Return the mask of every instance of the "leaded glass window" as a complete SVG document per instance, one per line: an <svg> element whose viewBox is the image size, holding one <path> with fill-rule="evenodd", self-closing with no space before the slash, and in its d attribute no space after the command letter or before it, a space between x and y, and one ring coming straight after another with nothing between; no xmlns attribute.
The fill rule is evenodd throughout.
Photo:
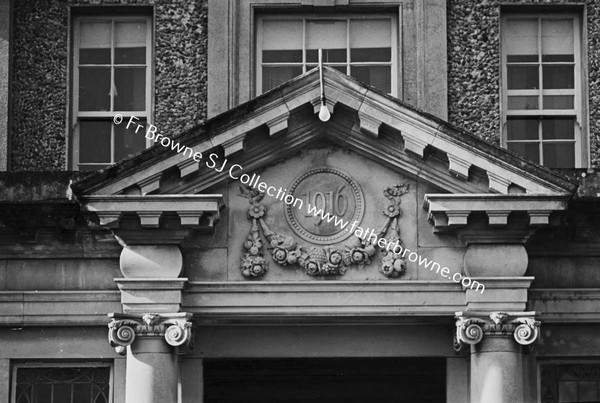
<svg viewBox="0 0 600 403"><path fill-rule="evenodd" d="M544 364L541 369L541 403L600 403L600 364Z"/></svg>
<svg viewBox="0 0 600 403"><path fill-rule="evenodd" d="M13 403L110 403L110 367L106 366L99 367L51 366L32 367L18 366L16 370L16 377Z"/></svg>

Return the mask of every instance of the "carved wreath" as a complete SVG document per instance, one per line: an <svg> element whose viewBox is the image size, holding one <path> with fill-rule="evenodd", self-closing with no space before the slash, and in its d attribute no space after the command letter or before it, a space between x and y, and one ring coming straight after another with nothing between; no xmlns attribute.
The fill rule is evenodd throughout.
<svg viewBox="0 0 600 403"><path fill-rule="evenodd" d="M250 187L240 186L241 196L249 200L248 218L252 221L251 230L243 246L245 254L241 260L241 270L244 277L258 279L265 275L268 270L268 262L264 259L263 244L260 234L260 227L268 243L268 249L274 262L282 266L288 266L299 265L309 276L336 276L343 275L351 266L361 269L370 264L378 248L375 242L354 235L351 242L341 248L335 247L311 247L309 251L305 246L299 245L292 236L273 232L267 225L263 219L267 212L266 208L261 202L264 197L264 193ZM384 238L391 226L391 237L385 238L388 244L393 244L397 241L402 246L398 221L402 214L400 206L402 196L408 192L409 184L398 184L383 191L384 196L390 201L382 213L388 218L377 236L377 240ZM380 271L388 278L396 278L403 274L406 268L405 261L399 254L384 247L380 248L382 255Z"/></svg>

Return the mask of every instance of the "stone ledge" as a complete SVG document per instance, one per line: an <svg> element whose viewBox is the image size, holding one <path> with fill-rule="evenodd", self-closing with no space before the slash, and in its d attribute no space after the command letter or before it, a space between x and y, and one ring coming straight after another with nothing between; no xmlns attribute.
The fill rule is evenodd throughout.
<svg viewBox="0 0 600 403"><path fill-rule="evenodd" d="M327 281L325 282L275 282L263 283L229 282L210 283L206 282L190 282L187 291L183 297L183 310L194 313L196 319L200 321L236 322L285 321L317 321L325 319L360 322L364 320L395 323L403 318L421 316L445 316L452 317L456 311L465 309L465 295L460 285L449 282L421 281L359 282Z"/></svg>
<svg viewBox="0 0 600 403"><path fill-rule="evenodd" d="M535 289L529 291L528 309L540 312L538 318L544 323L600 323L600 289L591 289L580 288L576 289Z"/></svg>
<svg viewBox="0 0 600 403"><path fill-rule="evenodd" d="M121 311L120 296L119 291L96 291L86 290L84 291L0 291L0 325L7 326L33 326L40 325L63 326L80 326L103 325L108 322L106 312Z"/></svg>

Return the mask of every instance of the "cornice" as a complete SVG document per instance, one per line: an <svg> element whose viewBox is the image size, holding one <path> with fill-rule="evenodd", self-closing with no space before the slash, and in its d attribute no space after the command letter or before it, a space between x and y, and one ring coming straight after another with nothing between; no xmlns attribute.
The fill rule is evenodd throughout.
<svg viewBox="0 0 600 403"><path fill-rule="evenodd" d="M543 194L428 194L424 198L423 208L428 212L429 219L434 228L434 232L440 232L465 227L469 224L471 213L476 212L486 213L489 227L498 228L507 228L510 214L515 213L525 213L528 217L528 226L535 228L550 224L550 215L555 212L566 210L568 202L571 196L567 194L549 195ZM531 234L527 231L518 237L526 236L528 238ZM482 228L475 230L481 233Z"/></svg>
<svg viewBox="0 0 600 403"><path fill-rule="evenodd" d="M99 225L108 228L119 228L121 218L126 214L137 214L142 228L158 228L160 216L167 213L175 213L179 218L181 226L192 228L200 228L200 217L211 216L210 222L217 222L220 217L220 211L224 206L223 195L217 194L203 195L148 195L144 196L130 195L88 195L80 198L81 207L84 212L91 213L98 217Z"/></svg>

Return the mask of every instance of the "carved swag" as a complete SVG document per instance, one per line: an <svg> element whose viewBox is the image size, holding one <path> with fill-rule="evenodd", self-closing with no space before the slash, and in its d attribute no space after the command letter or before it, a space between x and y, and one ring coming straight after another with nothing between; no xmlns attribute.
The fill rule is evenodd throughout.
<svg viewBox="0 0 600 403"><path fill-rule="evenodd" d="M308 248L304 245L300 245L292 236L273 232L263 219L267 213L267 209L261 202L264 197L264 193L250 187L240 187L241 195L249 200L248 217L252 223L250 232L243 246L245 253L241 262L241 270L244 277L249 278L260 278L268 272L268 263L264 257L264 245L260 233L261 228L268 243L267 249L270 253L273 261L277 264L284 267L297 266L301 267L305 273L311 276L339 276L344 274L348 268L354 267L361 269L370 264L379 248L382 254L382 258L380 270L383 275L389 278L397 278L405 272L405 260L399 254L385 248L380 248L371 240L363 239L353 234L352 241L340 247L334 246ZM383 193L389 203L382 212L388 218L377 235L377 239L386 238L388 244L393 244L397 241L402 246L398 221L402 214L400 206L402 196L408 192L409 184L399 184L392 187L386 188ZM390 237L385 237L391 226Z"/></svg>

